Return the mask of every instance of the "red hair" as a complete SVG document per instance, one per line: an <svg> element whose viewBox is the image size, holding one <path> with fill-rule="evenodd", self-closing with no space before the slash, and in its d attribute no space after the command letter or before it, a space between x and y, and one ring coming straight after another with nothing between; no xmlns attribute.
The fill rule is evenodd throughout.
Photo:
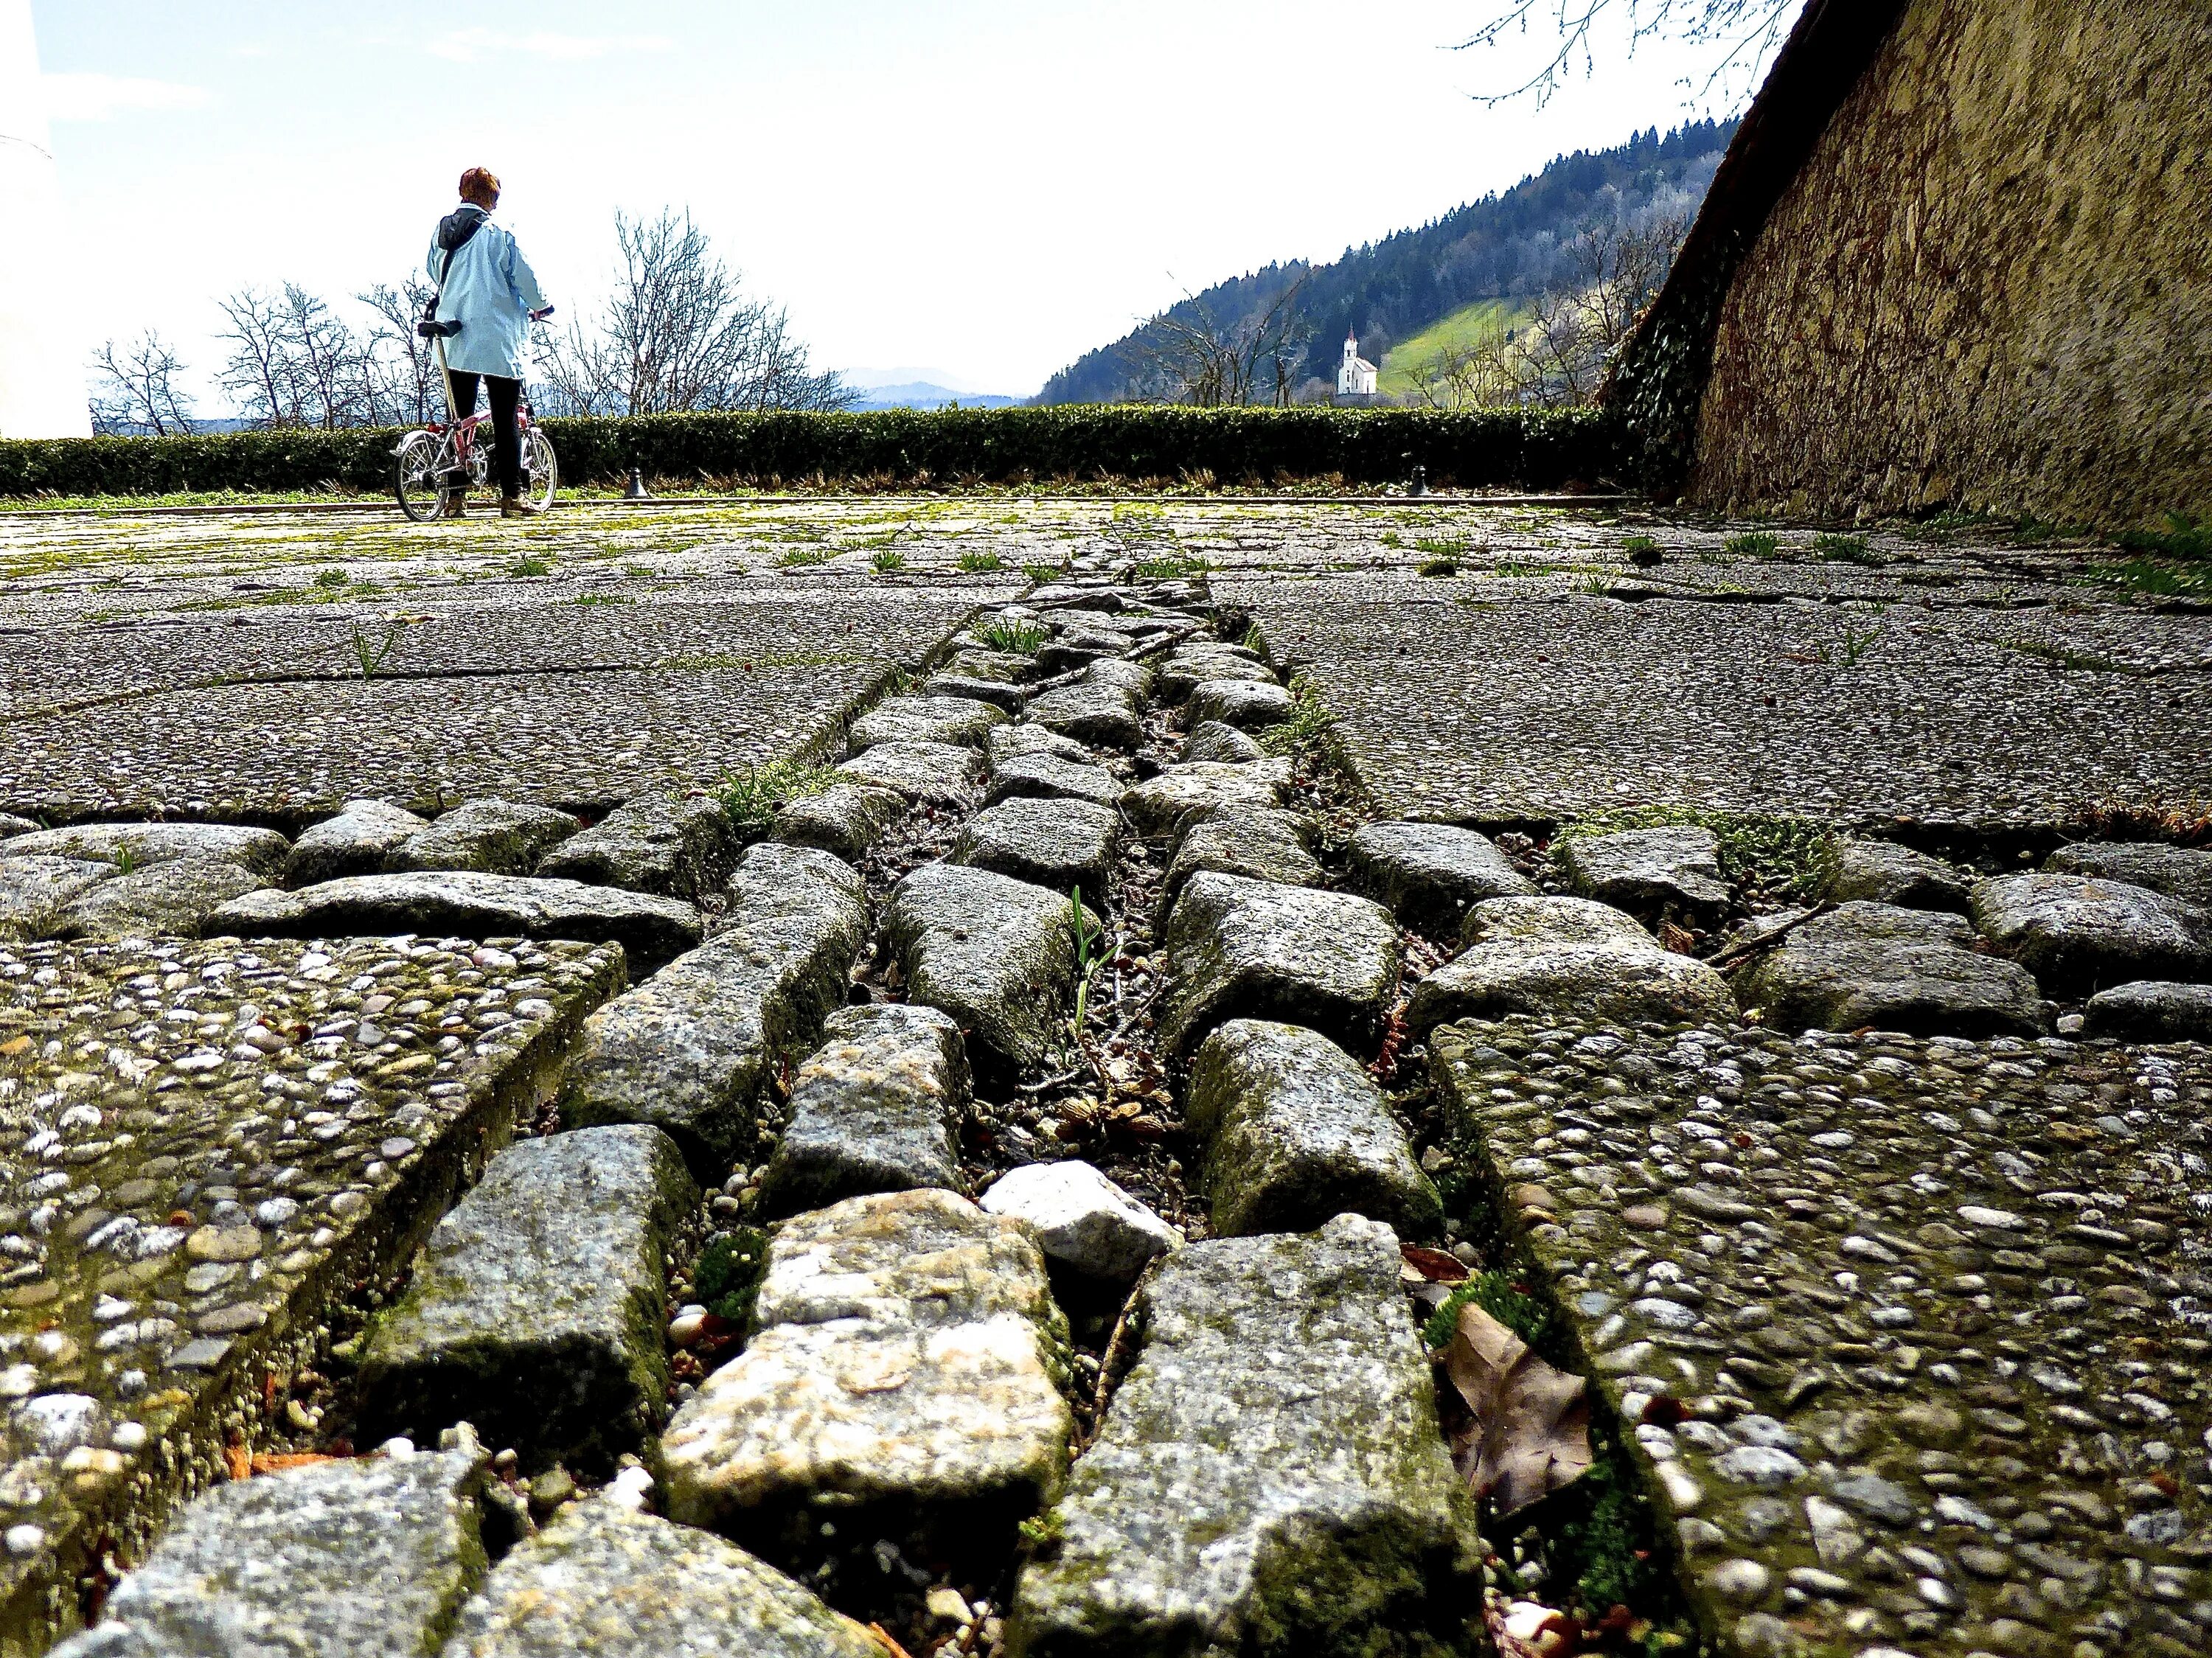
<svg viewBox="0 0 2212 1658"><path fill-rule="evenodd" d="M486 197L495 198L501 192L501 184L496 175L486 167L472 167L461 174L458 191L462 198L474 202Z"/></svg>

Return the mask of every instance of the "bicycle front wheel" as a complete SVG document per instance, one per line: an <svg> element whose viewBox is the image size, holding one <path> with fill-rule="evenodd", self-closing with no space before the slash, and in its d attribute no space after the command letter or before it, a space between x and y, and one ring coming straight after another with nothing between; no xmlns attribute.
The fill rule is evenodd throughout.
<svg viewBox="0 0 2212 1658"><path fill-rule="evenodd" d="M520 448L522 497L543 511L551 507L557 483L557 460L551 443L542 429L534 426L523 434Z"/></svg>
<svg viewBox="0 0 2212 1658"><path fill-rule="evenodd" d="M393 490L398 504L407 519L421 523L437 517L445 497L444 478L440 466L441 446L437 438L426 430L410 432L396 448L393 465Z"/></svg>

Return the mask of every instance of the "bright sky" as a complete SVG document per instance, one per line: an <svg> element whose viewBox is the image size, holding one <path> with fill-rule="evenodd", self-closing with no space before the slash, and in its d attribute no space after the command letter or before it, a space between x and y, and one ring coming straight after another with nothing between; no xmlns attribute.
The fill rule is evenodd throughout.
<svg viewBox="0 0 2212 1658"><path fill-rule="evenodd" d="M821 367L924 369L960 389L1029 394L1055 369L1191 289L1282 257L1325 258L1514 182L1556 155L1684 119L1700 61L1662 45L1610 62L1539 110L1528 100L1493 109L1468 94L1504 86L1534 54L1455 52L1485 0L1384 0L1359 8L1308 0L672 0L635 8L552 0L505 9L391 0L372 9L259 0L33 0L57 153L74 221L67 249L88 342L159 325L205 386L222 354L214 298L244 284L295 280L334 299L413 267L465 165L489 165L507 185L501 211L565 314L589 304L607 280L613 210L688 206L751 285L785 303Z"/></svg>

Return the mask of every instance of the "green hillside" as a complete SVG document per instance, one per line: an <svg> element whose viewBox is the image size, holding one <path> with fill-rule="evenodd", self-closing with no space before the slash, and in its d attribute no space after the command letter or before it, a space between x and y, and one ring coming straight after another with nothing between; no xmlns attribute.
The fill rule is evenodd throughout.
<svg viewBox="0 0 2212 1658"><path fill-rule="evenodd" d="M1413 370L1446 350L1464 349L1487 328L1517 326L1527 316L1527 307L1504 300L1485 300L1463 307L1389 349L1379 365L1378 389L1382 394L1407 402L1413 401Z"/></svg>

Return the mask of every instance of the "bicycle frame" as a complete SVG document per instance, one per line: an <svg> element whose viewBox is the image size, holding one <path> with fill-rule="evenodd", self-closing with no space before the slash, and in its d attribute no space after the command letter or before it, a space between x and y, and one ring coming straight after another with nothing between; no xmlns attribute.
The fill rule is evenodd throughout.
<svg viewBox="0 0 2212 1658"><path fill-rule="evenodd" d="M446 422L428 422L423 428L451 444L451 464L446 470L455 472L466 471L471 460L477 427L490 419L489 409L457 419L452 375L447 355L445 337L438 336L435 343L448 416ZM519 402L515 416L518 440L532 428L532 412L526 399Z"/></svg>

